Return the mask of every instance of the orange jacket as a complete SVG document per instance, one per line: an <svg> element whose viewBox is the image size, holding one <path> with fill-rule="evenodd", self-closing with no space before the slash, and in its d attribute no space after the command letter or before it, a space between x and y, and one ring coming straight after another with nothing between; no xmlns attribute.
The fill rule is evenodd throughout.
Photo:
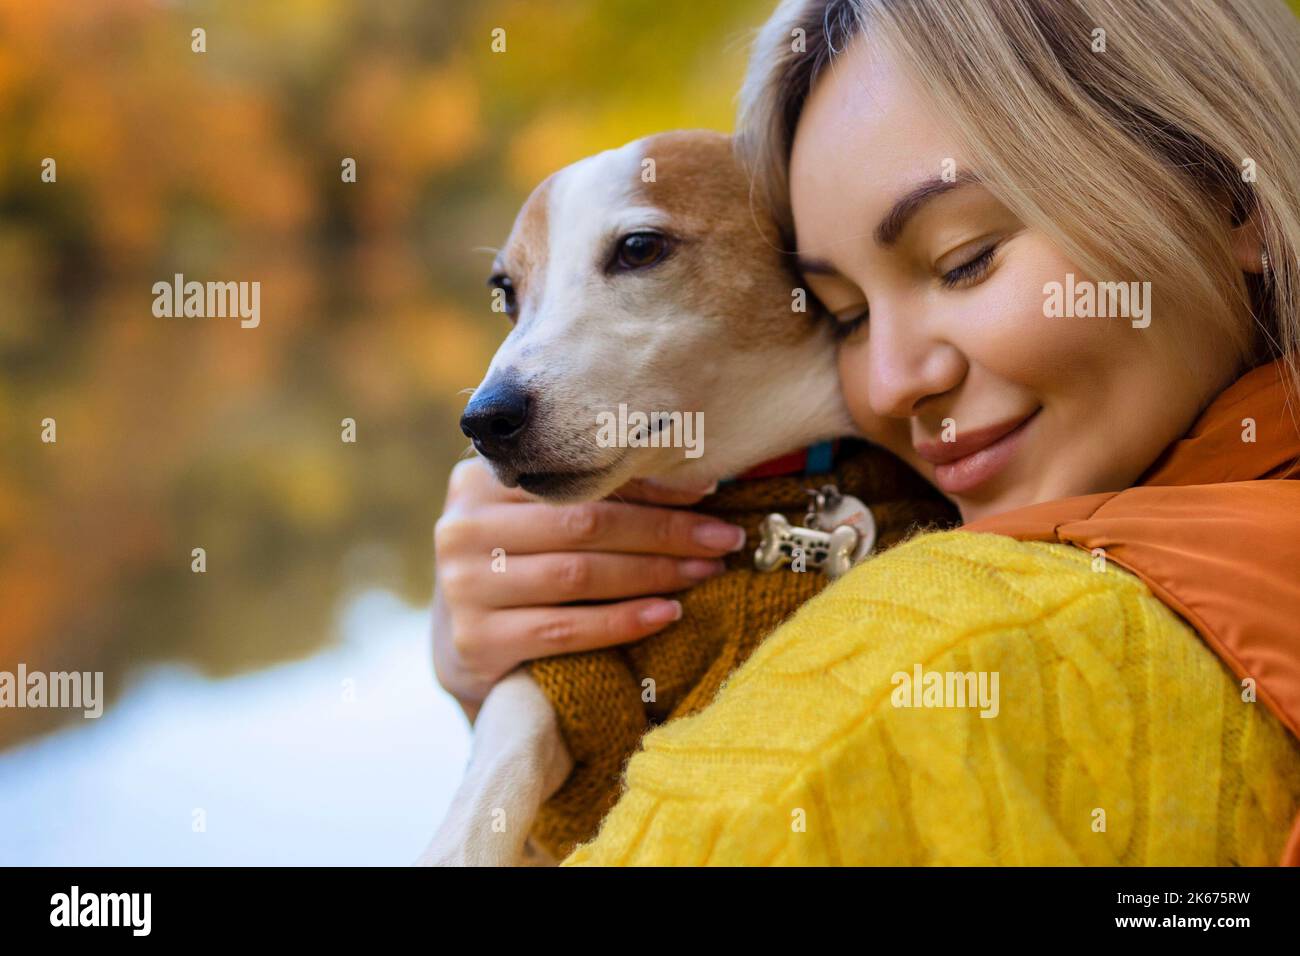
<svg viewBox="0 0 1300 956"><path fill-rule="evenodd" d="M1018 539L1067 543L1095 551L1141 578L1161 601L1183 617L1240 680L1253 679L1257 696L1295 736L1300 737L1300 480L1300 408L1289 404L1284 364L1279 360L1248 372L1214 400L1185 437L1171 445L1137 485L1124 491L1076 497L1027 507L968 524L967 530L1005 534ZM1292 828L1281 863L1300 866L1300 816ZM1247 441L1249 418L1254 424L1254 441Z"/></svg>

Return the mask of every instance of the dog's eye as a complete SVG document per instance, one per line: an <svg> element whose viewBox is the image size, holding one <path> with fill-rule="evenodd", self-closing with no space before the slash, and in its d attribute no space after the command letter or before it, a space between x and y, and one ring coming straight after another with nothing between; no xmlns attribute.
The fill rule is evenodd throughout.
<svg viewBox="0 0 1300 956"><path fill-rule="evenodd" d="M649 232L636 232L623 237L618 244L614 265L615 269L628 270L641 269L654 265L663 259L669 250L668 240L660 234Z"/></svg>
<svg viewBox="0 0 1300 956"><path fill-rule="evenodd" d="M487 284L493 291L493 306L498 311L502 311L513 320L517 315L517 302L515 289L509 276L502 274L497 274L490 277ZM497 305L499 300L501 304L498 309Z"/></svg>

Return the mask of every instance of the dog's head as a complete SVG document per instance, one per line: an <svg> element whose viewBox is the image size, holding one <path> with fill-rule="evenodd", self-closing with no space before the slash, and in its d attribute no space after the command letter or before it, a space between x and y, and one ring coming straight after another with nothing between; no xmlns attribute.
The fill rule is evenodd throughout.
<svg viewBox="0 0 1300 956"><path fill-rule="evenodd" d="M853 431L836 384L833 335L801 287L770 220L750 203L748 181L734 157L730 137L705 130L658 134L577 162L546 179L526 201L497 260L489 283L514 324L466 409L460 425L503 482L553 500L598 499L632 478L653 477L665 483L706 484L808 443Z"/></svg>

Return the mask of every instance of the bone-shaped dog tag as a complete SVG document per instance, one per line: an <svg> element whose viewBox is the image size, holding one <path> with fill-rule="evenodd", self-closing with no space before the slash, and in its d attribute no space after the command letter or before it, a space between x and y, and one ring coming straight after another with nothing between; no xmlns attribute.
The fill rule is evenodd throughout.
<svg viewBox="0 0 1300 956"><path fill-rule="evenodd" d="M755 567L761 571L770 571L794 561L796 551L801 551L808 567L823 570L832 580L842 576L859 560L869 554L874 546L877 532L874 518L868 508L853 496L840 495L835 486L828 485L813 493L814 501L806 522L814 527L794 526L780 513L770 514L760 525L761 541L754 555Z"/></svg>
<svg viewBox="0 0 1300 956"><path fill-rule="evenodd" d="M804 555L807 567L822 570L833 579L845 574L852 566L860 537L856 529L849 525L843 525L829 532L791 525L783 515L775 513L765 517L760 529L762 537L754 556L755 567L761 571L770 571L794 561L796 549Z"/></svg>

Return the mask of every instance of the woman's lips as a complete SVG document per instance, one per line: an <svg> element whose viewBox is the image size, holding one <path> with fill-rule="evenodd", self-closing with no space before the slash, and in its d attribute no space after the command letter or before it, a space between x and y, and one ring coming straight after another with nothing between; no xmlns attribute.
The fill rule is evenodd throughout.
<svg viewBox="0 0 1300 956"><path fill-rule="evenodd" d="M962 494L973 490L993 477L1007 464L1017 449L1028 425L1042 409L1037 409L1027 416L972 431L960 436L953 442L923 442L915 446L918 455L935 466L934 483L945 493L952 495Z"/></svg>

